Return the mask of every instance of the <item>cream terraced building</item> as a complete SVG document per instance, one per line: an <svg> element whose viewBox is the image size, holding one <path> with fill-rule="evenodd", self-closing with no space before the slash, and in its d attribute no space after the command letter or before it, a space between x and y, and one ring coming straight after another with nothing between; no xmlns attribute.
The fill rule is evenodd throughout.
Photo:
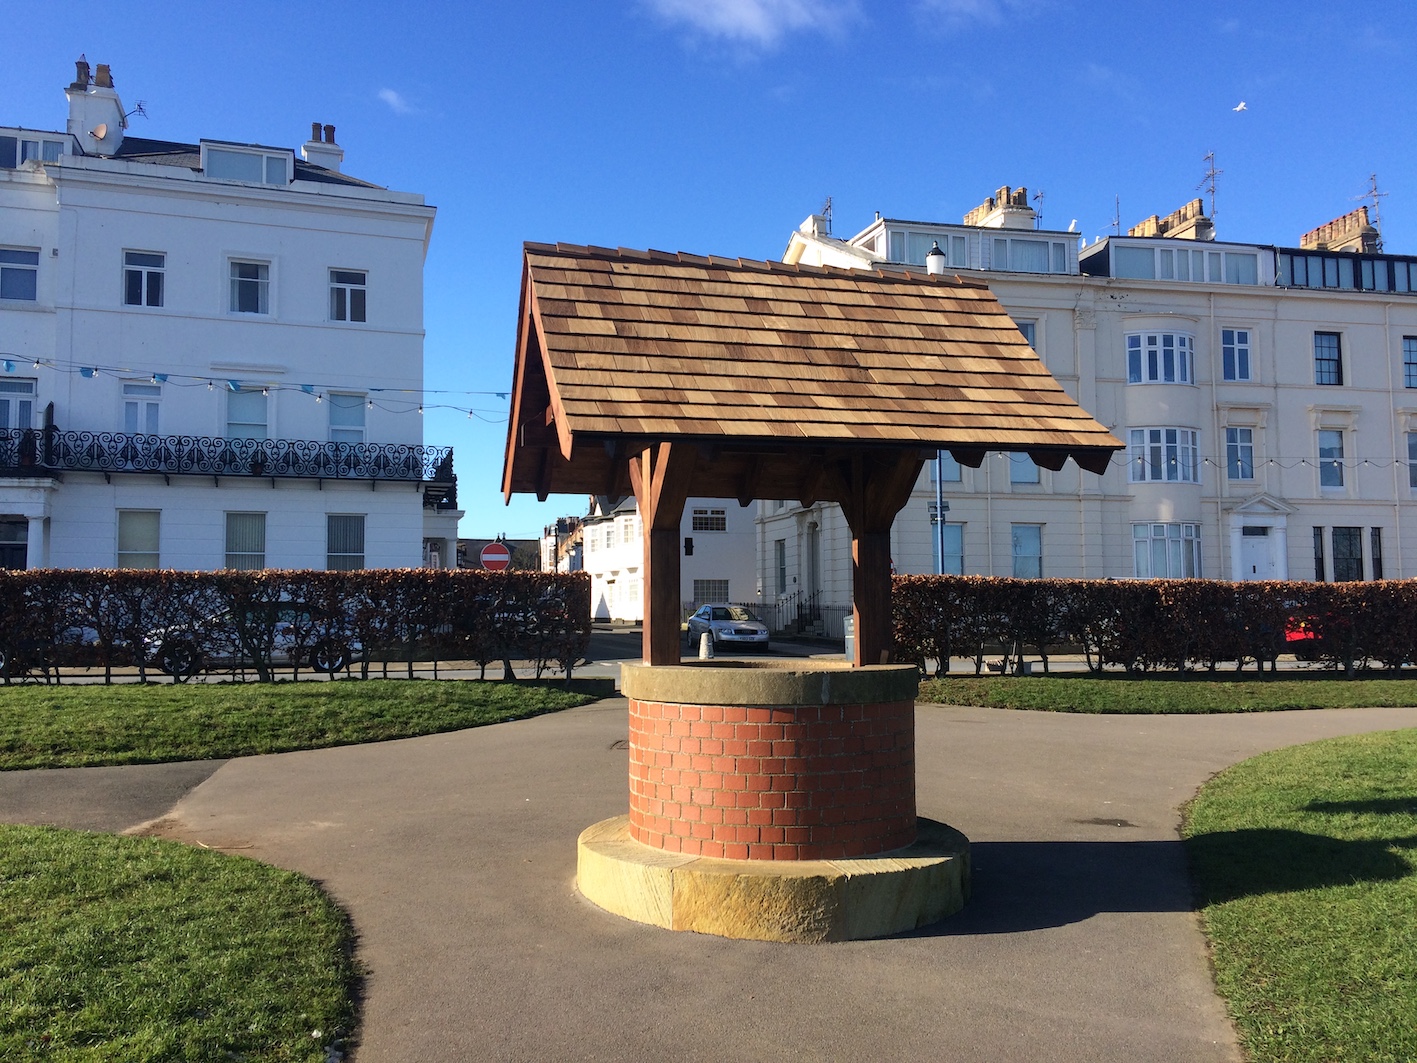
<svg viewBox="0 0 1417 1063"><path fill-rule="evenodd" d="M830 237L826 219L813 215L790 238L784 262L862 268L931 269L983 278L1062 386L1128 447L1101 478L1066 465L1059 473L1039 468L1024 455L990 454L979 468L962 467L947 454L928 465L891 535L897 573L945 572L1005 576L1350 580L1417 576L1417 257L1383 253L1365 207L1318 228L1292 247L1216 241L1200 201L1079 249L1075 233L1038 229L1025 190L1005 187L956 225L879 218L849 240ZM759 504L757 556L765 601L849 602L851 591L850 537L837 506L770 499ZM937 473L944 520L937 524Z"/></svg>

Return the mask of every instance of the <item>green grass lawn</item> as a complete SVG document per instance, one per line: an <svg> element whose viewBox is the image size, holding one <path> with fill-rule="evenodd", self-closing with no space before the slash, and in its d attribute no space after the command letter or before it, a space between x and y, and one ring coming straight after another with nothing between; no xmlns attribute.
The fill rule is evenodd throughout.
<svg viewBox="0 0 1417 1063"><path fill-rule="evenodd" d="M1227 1001L1249 1057L1258 1063L1330 1063L1337 1060L1402 1063L1417 1059L1417 729L1334 739L1273 752L1232 767L1208 784L1189 808L1184 830L1206 929L1211 939L1218 987Z"/></svg>
<svg viewBox="0 0 1417 1063"><path fill-rule="evenodd" d="M308 879L246 859L163 841L29 827L0 826L0 1060L136 1061L244 1060L320 1062L354 1030L355 972L350 957L351 933L343 915Z"/></svg>
<svg viewBox="0 0 1417 1063"><path fill-rule="evenodd" d="M1065 712L1104 713L1195 713L1248 712L1314 708L1417 706L1417 680L1409 679L1272 678L1268 676L1220 680L1208 675L1181 679L1068 676L962 676L923 680L918 697L923 702Z"/></svg>
<svg viewBox="0 0 1417 1063"><path fill-rule="evenodd" d="M533 683L401 681L372 680L265 684L246 683L212 684L19 686L0 688L0 769L130 764L229 757L387 740L472 727L569 708L594 700L588 695Z"/></svg>

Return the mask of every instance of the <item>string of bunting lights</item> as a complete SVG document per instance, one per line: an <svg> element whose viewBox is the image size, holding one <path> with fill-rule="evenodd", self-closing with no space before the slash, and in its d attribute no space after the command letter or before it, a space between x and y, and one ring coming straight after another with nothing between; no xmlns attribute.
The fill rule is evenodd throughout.
<svg viewBox="0 0 1417 1063"><path fill-rule="evenodd" d="M341 393L343 389L335 385L313 384L288 384L193 374L143 371L134 368L94 364L64 364L50 359L35 359L31 366L37 370L43 368L76 375L85 380L107 375L131 382L146 378L152 384L192 388L221 389L235 393L259 390L264 394L275 392L298 392L312 397L316 403L322 403L329 393ZM428 396L452 395L467 396L491 396L501 400L508 399L509 392L444 389L373 388L360 389L367 394L366 407L396 413L424 413L429 410L449 410L490 423L505 423L509 414L504 410L490 409L445 402L428 402ZM0 370L8 374L17 372L17 359L0 359Z"/></svg>

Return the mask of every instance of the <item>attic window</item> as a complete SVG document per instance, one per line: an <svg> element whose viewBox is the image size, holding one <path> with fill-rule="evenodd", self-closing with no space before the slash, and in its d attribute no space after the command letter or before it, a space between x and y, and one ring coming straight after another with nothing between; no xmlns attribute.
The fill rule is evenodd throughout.
<svg viewBox="0 0 1417 1063"><path fill-rule="evenodd" d="M281 186L289 184L291 179L292 155L288 152L231 149L203 145L203 170L209 178Z"/></svg>

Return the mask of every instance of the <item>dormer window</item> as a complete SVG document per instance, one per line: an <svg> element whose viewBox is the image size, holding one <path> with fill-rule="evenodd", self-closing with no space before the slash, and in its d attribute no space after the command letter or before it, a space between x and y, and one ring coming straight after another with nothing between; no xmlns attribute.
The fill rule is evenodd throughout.
<svg viewBox="0 0 1417 1063"><path fill-rule="evenodd" d="M290 184L294 156L288 151L219 147L204 143L202 147L203 170L209 178L279 186Z"/></svg>

